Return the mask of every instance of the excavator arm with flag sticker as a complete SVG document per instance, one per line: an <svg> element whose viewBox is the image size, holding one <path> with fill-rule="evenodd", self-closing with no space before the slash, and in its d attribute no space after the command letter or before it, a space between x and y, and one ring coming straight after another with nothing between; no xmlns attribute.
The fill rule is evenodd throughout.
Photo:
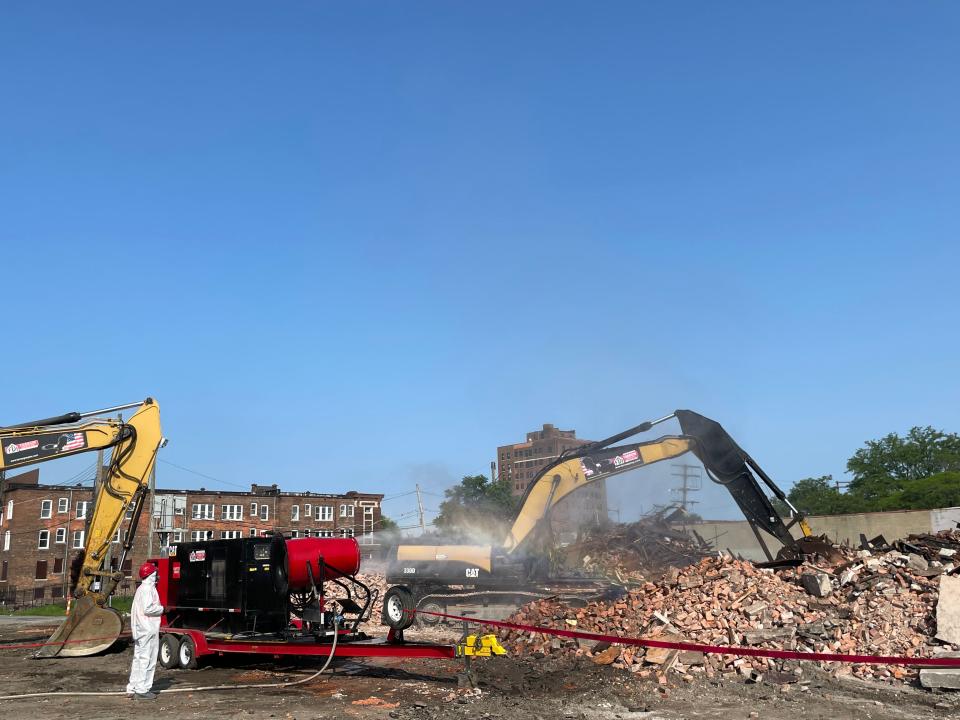
<svg viewBox="0 0 960 720"><path fill-rule="evenodd" d="M93 509L86 536L86 545L68 616L38 653L37 657L72 657L90 655L109 648L121 633L122 619L117 612L105 605L124 575L103 566L112 539L123 521L128 508L132 508L133 514L117 567L122 568L124 558L131 548L158 451L166 442L161 433L159 406L152 398L141 402L85 413L71 413L56 417L0 428L0 469L4 470L53 460L85 452L112 448L111 462L102 483L96 488ZM126 421L102 416L107 414L135 407L133 415Z"/></svg>

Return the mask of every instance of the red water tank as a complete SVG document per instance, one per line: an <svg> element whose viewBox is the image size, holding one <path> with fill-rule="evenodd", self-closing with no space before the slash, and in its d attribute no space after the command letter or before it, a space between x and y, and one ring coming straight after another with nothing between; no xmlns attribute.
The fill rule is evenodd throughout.
<svg viewBox="0 0 960 720"><path fill-rule="evenodd" d="M315 583L319 584L322 579L328 580L345 575L355 575L360 569L360 552L358 542L352 538L300 538L286 540L289 588L291 592L310 588L310 580L306 569L309 563ZM323 559L325 566L323 575L321 575L318 559Z"/></svg>

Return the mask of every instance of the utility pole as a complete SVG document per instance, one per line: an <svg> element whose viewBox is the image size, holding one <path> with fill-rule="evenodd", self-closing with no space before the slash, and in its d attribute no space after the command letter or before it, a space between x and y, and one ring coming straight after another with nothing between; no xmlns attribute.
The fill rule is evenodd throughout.
<svg viewBox="0 0 960 720"><path fill-rule="evenodd" d="M149 486L149 500L147 520L148 536L148 541L147 558L153 557L153 540L154 536L153 519L153 512L155 497L156 463L151 471Z"/></svg>
<svg viewBox="0 0 960 720"><path fill-rule="evenodd" d="M63 566L62 571L63 593L64 603L68 602L68 580L71 574L71 570L69 564L69 549L72 544L71 519L71 513L75 512L73 504L73 488L69 488L68 503L68 509L67 514L65 539L63 553Z"/></svg>
<svg viewBox="0 0 960 720"><path fill-rule="evenodd" d="M697 504L699 501L691 500L687 498L691 492L699 491L702 486L702 479L699 466L688 464L674 464L673 467L681 471L670 473L674 476L682 479L682 483L681 487L672 489L671 492L679 492L681 495L681 508L686 512L689 505Z"/></svg>
<svg viewBox="0 0 960 720"><path fill-rule="evenodd" d="M103 449L99 449L97 453L95 477L93 491L93 498L101 497L102 486L106 481L103 471L104 455ZM106 551L103 562L103 569L108 572L111 568L112 544L112 538L110 538L110 542L108 542ZM112 607L111 600L112 598L108 598L108 604ZM87 515L92 518L92 512ZM94 505L94 512L96 508Z"/></svg>
<svg viewBox="0 0 960 720"><path fill-rule="evenodd" d="M422 533L426 533L426 528L425 524L423 504L419 484L415 484L417 498L419 517L419 522L421 529Z"/></svg>
<svg viewBox="0 0 960 720"><path fill-rule="evenodd" d="M491 460L490 466L491 474L490 478L491 482L495 482L498 480L496 466L496 462Z"/></svg>

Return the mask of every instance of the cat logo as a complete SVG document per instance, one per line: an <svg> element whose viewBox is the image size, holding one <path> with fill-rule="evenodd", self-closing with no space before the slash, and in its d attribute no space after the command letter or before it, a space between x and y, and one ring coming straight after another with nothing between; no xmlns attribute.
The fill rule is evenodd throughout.
<svg viewBox="0 0 960 720"><path fill-rule="evenodd" d="M466 568L466 577L471 578L479 578L479 568Z"/></svg>

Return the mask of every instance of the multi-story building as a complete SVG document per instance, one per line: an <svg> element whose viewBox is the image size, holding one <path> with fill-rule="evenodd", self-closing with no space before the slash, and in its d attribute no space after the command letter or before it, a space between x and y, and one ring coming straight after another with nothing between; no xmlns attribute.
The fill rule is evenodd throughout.
<svg viewBox="0 0 960 720"><path fill-rule="evenodd" d="M542 429L526 433L525 442L501 446L497 449L498 468L497 477L508 482L515 496L522 496L531 482L545 465L554 460L565 450L586 444L592 441L577 438L575 430L561 430L550 424L543 424ZM607 500L605 482L600 481L578 491L558 503L551 513L551 522L554 530L564 542L571 540L584 525L594 525L607 521Z"/></svg>
<svg viewBox="0 0 960 720"><path fill-rule="evenodd" d="M279 532L289 537L356 537L365 556L378 550L374 532L380 527L382 494L351 492L340 494L283 491L276 485L253 485L251 491L183 490L158 489L153 493L152 513L146 504L137 524L133 547L122 568L127 578L148 557L158 555L180 542L259 536L268 532ZM16 588L20 593L32 591L34 599L61 598L68 592L71 561L86 545L87 523L93 508L94 492L90 482L73 485L40 485L38 469L7 478L0 487L0 599ZM129 532L133 513L130 509L115 537L109 565L116 570L123 541Z"/></svg>

